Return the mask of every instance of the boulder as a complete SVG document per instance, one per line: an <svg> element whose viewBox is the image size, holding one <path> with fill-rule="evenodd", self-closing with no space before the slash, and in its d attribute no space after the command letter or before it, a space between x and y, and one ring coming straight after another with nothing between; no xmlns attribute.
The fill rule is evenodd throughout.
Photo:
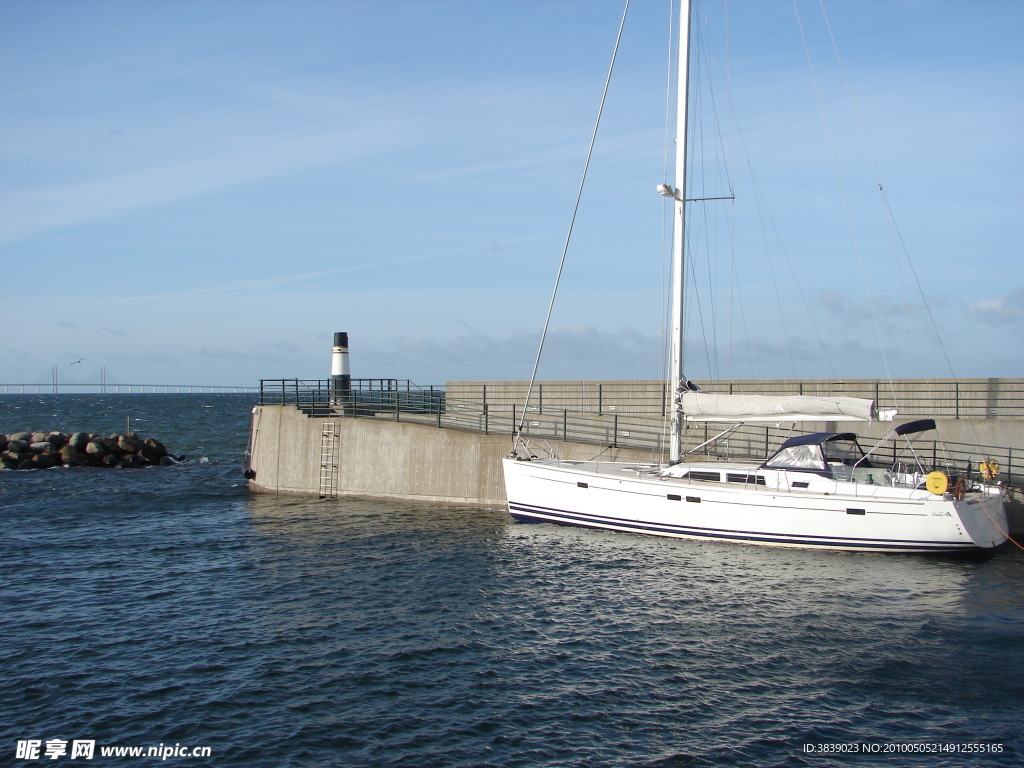
<svg viewBox="0 0 1024 768"><path fill-rule="evenodd" d="M29 448L29 443L25 441L16 439L12 439L8 442L7 451L14 453L27 452Z"/></svg>
<svg viewBox="0 0 1024 768"><path fill-rule="evenodd" d="M43 442L47 440L47 432L33 432L31 435L31 442L36 443Z"/></svg>
<svg viewBox="0 0 1024 768"><path fill-rule="evenodd" d="M54 460L49 454L41 453L32 458L30 461L35 464L37 468L44 469L51 468L57 465Z"/></svg>
<svg viewBox="0 0 1024 768"><path fill-rule="evenodd" d="M127 436L121 436L117 443L119 448L126 453L137 453L146 446L141 440Z"/></svg>
<svg viewBox="0 0 1024 768"><path fill-rule="evenodd" d="M143 446L136 455L142 458L146 464L157 464L159 460L160 456L147 446Z"/></svg>
<svg viewBox="0 0 1024 768"><path fill-rule="evenodd" d="M60 448L59 454L62 464L69 465L73 462L79 464L84 461L86 457L79 451L70 444Z"/></svg>
<svg viewBox="0 0 1024 768"><path fill-rule="evenodd" d="M42 453L51 449L53 445L46 441L35 441L29 445L29 450L32 452L37 454Z"/></svg>
<svg viewBox="0 0 1024 768"><path fill-rule="evenodd" d="M156 456L161 457L167 455L167 451L164 445L159 441L151 437L144 440L145 444Z"/></svg>
<svg viewBox="0 0 1024 768"><path fill-rule="evenodd" d="M99 459L102 459L107 453L102 443L97 440L86 443L85 453L89 456Z"/></svg>
<svg viewBox="0 0 1024 768"><path fill-rule="evenodd" d="M20 432L9 435L9 440L14 441L22 441L27 443L31 442L32 433L28 432Z"/></svg>
<svg viewBox="0 0 1024 768"><path fill-rule="evenodd" d="M20 470L28 470L37 469L41 468L34 463L32 459L25 459L18 464L17 469Z"/></svg>
<svg viewBox="0 0 1024 768"><path fill-rule="evenodd" d="M172 456L168 455L164 455L159 458L159 466L170 466L174 465L178 463Z"/></svg>
<svg viewBox="0 0 1024 768"><path fill-rule="evenodd" d="M89 442L91 435L86 432L76 432L70 436L68 443L70 446L81 452L85 451L86 447Z"/></svg>
<svg viewBox="0 0 1024 768"><path fill-rule="evenodd" d="M119 464L121 460L118 456L112 454L108 454L103 456L101 460L101 465L107 467L115 467Z"/></svg>
<svg viewBox="0 0 1024 768"><path fill-rule="evenodd" d="M20 462L12 456L5 454L0 455L0 468L5 469L16 469Z"/></svg>
<svg viewBox="0 0 1024 768"><path fill-rule="evenodd" d="M124 450L120 448L118 439L102 438L101 444L106 452L120 456L124 454Z"/></svg>
<svg viewBox="0 0 1024 768"><path fill-rule="evenodd" d="M57 448L59 449L68 443L68 435L55 431L49 433L47 436L47 440Z"/></svg>
<svg viewBox="0 0 1024 768"><path fill-rule="evenodd" d="M9 441L7 435L0 435L0 452L7 450L7 446Z"/></svg>

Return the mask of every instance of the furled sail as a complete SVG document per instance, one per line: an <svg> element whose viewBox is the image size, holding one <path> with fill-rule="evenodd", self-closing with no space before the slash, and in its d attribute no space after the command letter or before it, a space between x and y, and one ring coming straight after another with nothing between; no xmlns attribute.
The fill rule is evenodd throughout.
<svg viewBox="0 0 1024 768"><path fill-rule="evenodd" d="M746 422L847 421L870 421L877 418L873 400L845 397L741 395L718 394L688 391L683 393L681 403L683 412L687 421ZM883 418L889 414L883 413Z"/></svg>

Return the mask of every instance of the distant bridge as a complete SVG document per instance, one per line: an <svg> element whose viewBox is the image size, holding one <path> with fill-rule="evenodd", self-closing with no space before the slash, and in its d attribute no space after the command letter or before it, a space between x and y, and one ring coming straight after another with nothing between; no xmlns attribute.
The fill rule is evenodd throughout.
<svg viewBox="0 0 1024 768"><path fill-rule="evenodd" d="M0 383L0 394L36 394L61 393L70 394L93 393L105 394L118 393L180 393L195 394L252 393L259 394L260 386L206 385L184 384L114 384L64 383L50 382L48 383Z"/></svg>

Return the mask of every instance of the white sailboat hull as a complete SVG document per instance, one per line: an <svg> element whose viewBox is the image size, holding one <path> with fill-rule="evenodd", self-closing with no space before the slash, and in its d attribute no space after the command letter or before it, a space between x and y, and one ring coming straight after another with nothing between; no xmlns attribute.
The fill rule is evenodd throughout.
<svg viewBox="0 0 1024 768"><path fill-rule="evenodd" d="M720 465L722 471L759 472L767 484L704 482L662 476L656 467L627 464L505 459L503 469L510 514L520 521L557 523L680 538L728 541L762 545L860 551L915 552L964 552L991 549L1006 541L1006 517L998 488L970 493L959 501L910 488L896 488L832 481L831 492L793 490L786 478L794 473L759 471L756 467Z"/></svg>

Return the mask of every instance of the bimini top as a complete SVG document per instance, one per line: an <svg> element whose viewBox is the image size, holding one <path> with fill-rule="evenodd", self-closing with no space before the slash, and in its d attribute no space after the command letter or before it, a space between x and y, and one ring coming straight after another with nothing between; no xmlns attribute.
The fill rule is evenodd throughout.
<svg viewBox="0 0 1024 768"><path fill-rule="evenodd" d="M816 433L793 437L783 442L779 448L762 466L763 468L782 469L813 472L831 476L830 464L842 464L852 466L871 467L857 441L857 436L852 433Z"/></svg>
<svg viewBox="0 0 1024 768"><path fill-rule="evenodd" d="M796 436L788 439L781 444L780 450L791 446L806 445L815 445L834 440L857 440L857 435L853 433L816 433L812 434Z"/></svg>

